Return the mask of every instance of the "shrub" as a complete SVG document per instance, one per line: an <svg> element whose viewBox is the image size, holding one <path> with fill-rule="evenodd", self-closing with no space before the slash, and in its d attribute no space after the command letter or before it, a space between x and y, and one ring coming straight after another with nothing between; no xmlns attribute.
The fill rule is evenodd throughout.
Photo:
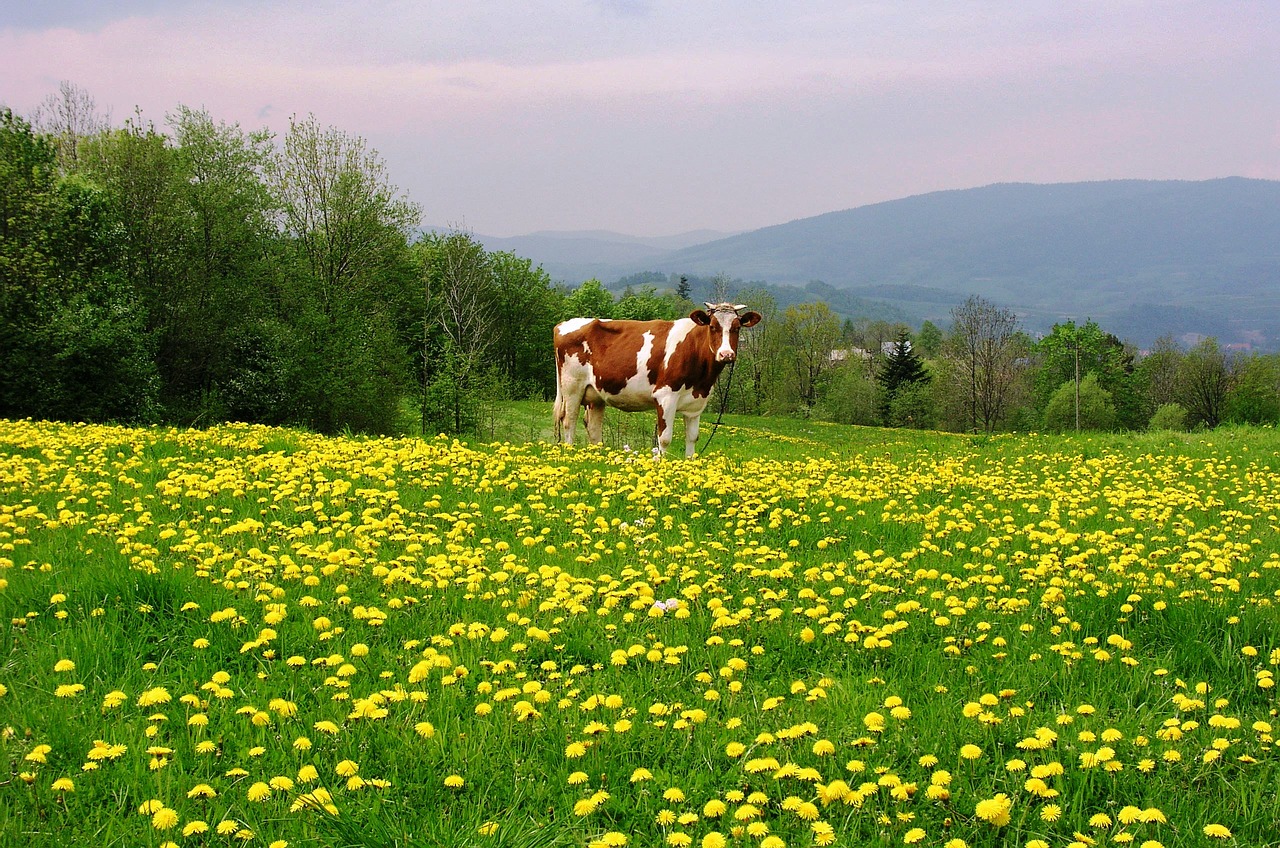
<svg viewBox="0 0 1280 848"><path fill-rule="evenodd" d="M1154 431L1186 431L1187 410L1175 401L1160 406L1152 416L1148 429Z"/></svg>
<svg viewBox="0 0 1280 848"><path fill-rule="evenodd" d="M1116 416L1111 394L1099 385L1096 375L1090 373L1081 380L1079 386L1079 426L1081 430L1109 430L1115 426ZM1061 432L1074 430L1076 426L1076 387L1073 380L1062 384L1052 395L1046 406L1044 420L1046 431Z"/></svg>

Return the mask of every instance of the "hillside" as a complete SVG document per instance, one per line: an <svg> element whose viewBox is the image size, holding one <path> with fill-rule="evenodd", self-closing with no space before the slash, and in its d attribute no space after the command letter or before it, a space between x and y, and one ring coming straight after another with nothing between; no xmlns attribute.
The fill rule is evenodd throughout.
<svg viewBox="0 0 1280 848"><path fill-rule="evenodd" d="M710 275L722 272L736 278L800 287L817 279L857 297L893 307L913 320L946 321L953 304L974 293L1016 310L1029 330L1041 330L1062 319L1091 317L1123 337L1144 345L1163 333L1217 335L1223 342L1248 343L1270 349L1280 348L1280 182L1227 177L1203 182L1133 180L1049 185L1007 184L928 194L816 216L679 249L634 257L627 261L594 263L590 274L604 279L641 270ZM556 266L563 278L575 282L572 269L562 262Z"/></svg>

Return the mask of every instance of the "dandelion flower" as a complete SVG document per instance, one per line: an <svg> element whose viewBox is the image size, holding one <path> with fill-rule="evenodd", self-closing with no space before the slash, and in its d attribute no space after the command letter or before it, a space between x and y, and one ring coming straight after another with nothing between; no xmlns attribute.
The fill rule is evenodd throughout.
<svg viewBox="0 0 1280 848"><path fill-rule="evenodd" d="M998 793L992 798L978 802L975 808L975 815L993 825L999 827L1007 825L1011 820L1010 812L1012 805L1012 800L1005 793Z"/></svg>
<svg viewBox="0 0 1280 848"><path fill-rule="evenodd" d="M455 774L451 774L444 779L444 785L449 788L456 789L462 788L465 784L465 780L462 776Z"/></svg>
<svg viewBox="0 0 1280 848"><path fill-rule="evenodd" d="M67 777L63 777L53 781L51 787L52 791L59 792L74 792L75 787L73 781Z"/></svg>
<svg viewBox="0 0 1280 848"><path fill-rule="evenodd" d="M1220 824L1213 823L1205 825L1203 829L1204 835L1211 838L1222 839L1228 839L1232 837L1232 832L1227 828Z"/></svg>
<svg viewBox="0 0 1280 848"><path fill-rule="evenodd" d="M178 823L179 819L178 813L174 810L167 807L162 806L152 814L151 822L153 827L158 830L166 830L172 828Z"/></svg>

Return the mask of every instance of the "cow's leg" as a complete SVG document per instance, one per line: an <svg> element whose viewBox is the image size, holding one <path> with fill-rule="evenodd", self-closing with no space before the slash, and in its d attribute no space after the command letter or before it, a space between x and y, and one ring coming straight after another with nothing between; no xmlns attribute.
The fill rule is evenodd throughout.
<svg viewBox="0 0 1280 848"><path fill-rule="evenodd" d="M598 399L594 401L588 401L586 405L586 427L589 443L594 444L600 444L603 439L603 426L605 403Z"/></svg>
<svg viewBox="0 0 1280 848"><path fill-rule="evenodd" d="M657 413L657 445L655 449L656 458L661 459L665 456L672 440L675 415L675 401L670 399L666 401L655 399L655 405Z"/></svg>
<svg viewBox="0 0 1280 848"><path fill-rule="evenodd" d="M686 458L693 458L699 433L700 413L694 414L686 414L683 416L685 427L685 454Z"/></svg>
<svg viewBox="0 0 1280 848"><path fill-rule="evenodd" d="M555 416L561 432L561 437L564 444L570 445L574 443L576 428L586 388L585 384L581 385L574 385L573 381L562 379L558 385L557 395L555 407Z"/></svg>

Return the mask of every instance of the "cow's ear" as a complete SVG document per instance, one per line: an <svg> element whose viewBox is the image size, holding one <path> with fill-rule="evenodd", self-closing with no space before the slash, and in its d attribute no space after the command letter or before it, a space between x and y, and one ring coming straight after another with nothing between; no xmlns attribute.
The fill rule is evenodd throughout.
<svg viewBox="0 0 1280 848"><path fill-rule="evenodd" d="M705 310L695 310L688 315L696 324L705 326L711 324L711 317Z"/></svg>
<svg viewBox="0 0 1280 848"><path fill-rule="evenodd" d="M745 328L747 327L751 327L759 323L762 318L760 314L754 311L750 311L740 316L741 326Z"/></svg>

